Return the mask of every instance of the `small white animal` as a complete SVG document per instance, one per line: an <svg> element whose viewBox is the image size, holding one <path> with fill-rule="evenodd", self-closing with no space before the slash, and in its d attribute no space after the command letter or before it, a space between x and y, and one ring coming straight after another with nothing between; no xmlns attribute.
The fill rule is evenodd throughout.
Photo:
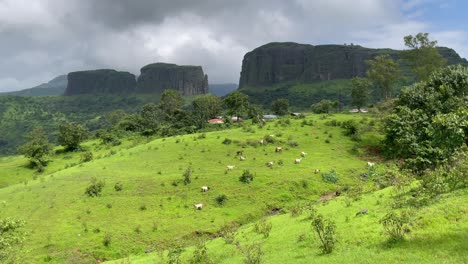
<svg viewBox="0 0 468 264"><path fill-rule="evenodd" d="M210 188L207 186L202 186L201 189L202 192L207 192Z"/></svg>
<svg viewBox="0 0 468 264"><path fill-rule="evenodd" d="M282 152L283 150L283 148L281 147L276 147L275 150L275 152Z"/></svg>
<svg viewBox="0 0 468 264"><path fill-rule="evenodd" d="M269 167L272 167L274 163L273 161L270 161L269 163L268 161L266 165Z"/></svg>
<svg viewBox="0 0 468 264"><path fill-rule="evenodd" d="M308 154L306 152L302 151L301 154L302 157L304 157Z"/></svg>
<svg viewBox="0 0 468 264"><path fill-rule="evenodd" d="M258 142L262 145L264 144L264 140L262 139Z"/></svg>
<svg viewBox="0 0 468 264"><path fill-rule="evenodd" d="M370 167L372 167L376 164L372 162L371 162L367 162L367 166Z"/></svg>
<svg viewBox="0 0 468 264"><path fill-rule="evenodd" d="M294 163L297 164L299 164L301 162L302 158L298 158L296 159L295 159Z"/></svg>
<svg viewBox="0 0 468 264"><path fill-rule="evenodd" d="M242 156L240 156L240 161L245 161L246 159L246 157Z"/></svg>
<svg viewBox="0 0 468 264"><path fill-rule="evenodd" d="M316 174L320 173L320 169L315 169L314 173Z"/></svg>
<svg viewBox="0 0 468 264"><path fill-rule="evenodd" d="M227 168L227 170L233 170L235 166L233 165L228 165Z"/></svg>
<svg viewBox="0 0 468 264"><path fill-rule="evenodd" d="M201 203L197 204L194 204L195 209L200 210L203 208L203 204Z"/></svg>

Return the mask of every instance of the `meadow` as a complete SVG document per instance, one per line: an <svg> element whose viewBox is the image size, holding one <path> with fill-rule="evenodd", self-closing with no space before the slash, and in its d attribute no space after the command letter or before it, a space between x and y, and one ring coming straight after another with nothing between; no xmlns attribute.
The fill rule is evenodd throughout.
<svg viewBox="0 0 468 264"><path fill-rule="evenodd" d="M1 171L0 180L5 187L0 189L0 218L10 217L26 219L27 236L22 250L21 261L27 263L83 263L123 258L129 255L160 251L177 245L186 246L192 245L200 239L214 238L223 227L239 227L255 221L272 212L284 211L316 201L323 194L360 184L359 175L367 170L366 165L367 160L378 161L378 157L365 156L362 146L343 135L342 127L325 124L333 120L340 121L351 119L368 125L369 129L361 144L377 144L380 139L372 120L361 115L340 114L331 116L310 115L303 119L284 118L267 122L265 127L246 124L237 128L219 131L156 139L152 140L138 137L124 141L122 145L114 147L105 146L96 141L88 141L83 147L94 153L94 161L80 162L80 153L63 153L59 151L52 158L44 173L36 174L26 167L28 161L20 157L3 158L0 162ZM89 197L84 193L93 178L106 182L100 197ZM334 170L340 177L336 184L323 181L321 174L313 173L317 168L324 174ZM249 170L255 176L251 183L244 183L238 180L245 170ZM267 135L273 135L274 143L263 145L257 143ZM185 185L183 174L190 168L191 183ZM302 150L309 154L298 164L294 164L294 159L299 158ZM204 203L203 210L194 210L195 203ZM236 154L241 149L246 160L242 162ZM201 186L209 186L211 190L203 193L199 190ZM283 146L285 150L279 153L275 152L275 146ZM236 166L231 172L226 170L227 164ZM122 191L115 190L116 182L122 185ZM272 168L265 166L268 161L275 161ZM223 203L219 203L219 196L224 196Z"/></svg>

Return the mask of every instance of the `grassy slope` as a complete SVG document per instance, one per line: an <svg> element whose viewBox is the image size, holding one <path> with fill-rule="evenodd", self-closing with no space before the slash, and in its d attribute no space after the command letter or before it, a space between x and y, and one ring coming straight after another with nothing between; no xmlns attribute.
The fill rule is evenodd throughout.
<svg viewBox="0 0 468 264"><path fill-rule="evenodd" d="M443 196L434 204L426 207L416 213L416 219L411 232L406 240L392 245L388 244L382 228L378 221L390 209L392 191L390 188L365 195L359 200L354 202L348 207L345 202L346 197L340 197L323 205L317 205L318 212L335 221L337 226L337 237L339 241L334 252L329 255L322 255L318 249L319 243L311 228L311 223L306 212L297 217L293 217L289 214L274 216L267 218L272 224L272 230L268 238L264 238L253 231L253 224L246 225L238 230L236 238L243 246L254 243L261 243L264 252L263 263L468 263L468 239L468 211L466 207L468 193L467 189ZM223 239L219 238L206 243L208 256L216 263L242 263L243 259L242 255L235 245L225 243ZM131 263L135 264L154 263L166 263L164 255L168 252L163 252L141 256L137 256L110 263ZM192 258L194 247L185 248L181 258L185 264ZM361 208L367 208L370 212L366 215L354 216ZM299 240L302 235L304 239Z"/></svg>
<svg viewBox="0 0 468 264"><path fill-rule="evenodd" d="M49 255L52 262L69 262L77 257L81 262L89 255L99 259L113 259L143 252L149 247L167 247L179 239L186 241L195 240L194 231L211 233L231 222L246 223L259 218L270 208L292 205L301 200L315 199L324 192L335 190L336 185L323 183L320 177L311 172L317 168L326 171L334 169L341 175L340 185L349 185L355 182L359 173L366 163L349 153L354 143L342 135L341 128L324 126L322 121L315 115L316 126L300 126L301 120L293 120L289 127L275 126L274 122L261 129L255 127L254 133L237 129L207 133L205 139L197 139L197 134L157 140L133 148L119 150L113 155L109 154L90 162L41 176L34 180L0 189L0 219L8 216L25 218L28 222L26 228L29 234L25 247L24 261L41 262ZM274 153L274 145L263 147L248 147L244 149L247 161L241 162L234 156L240 146L220 144L226 138L242 140L251 139L257 140L267 134L283 134L278 138L285 141L290 137L299 143L299 147L287 149L282 153ZM105 180L106 184L101 198L89 198L83 194L92 177ZM250 169L256 176L252 184L246 185L237 181L243 169ZM185 186L181 183L183 171L191 165L194 170L191 185ZM226 194L229 199L225 207L217 207L214 198L220 194ZM1 166L14 172L20 158L12 158L13 165L8 165L9 159L3 160ZM310 153L301 164L293 164L294 158L298 158L301 150ZM102 242L106 232L112 236L112 245L107 249ZM267 168L264 164L271 160L277 161L284 160L284 165ZM201 211L194 211L192 204L203 202L207 207ZM112 186L119 181L123 183L123 192L115 192ZM212 186L212 191L202 194L199 189L202 185ZM103 153L99 145L90 143L89 149ZM64 165L63 156L58 156L52 164ZM234 170L225 175L225 166L236 165ZM350 119L352 115L336 115L336 119ZM324 142L329 136L323 132L334 134L330 144ZM5 172L2 177L15 177L16 173ZM146 206L146 210L139 210L142 205ZM77 160L79 156L72 156L72 160ZM178 180L178 186L171 185ZM92 232L98 228L101 232ZM106 208L109 203L113 208ZM139 227L140 233L134 232Z"/></svg>

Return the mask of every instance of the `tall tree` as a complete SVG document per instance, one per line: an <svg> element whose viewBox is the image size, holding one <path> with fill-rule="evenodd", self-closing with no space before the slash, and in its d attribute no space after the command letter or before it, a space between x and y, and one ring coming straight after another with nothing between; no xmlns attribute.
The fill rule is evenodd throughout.
<svg viewBox="0 0 468 264"><path fill-rule="evenodd" d="M371 60L366 61L369 67L369 68L366 74L369 79L379 88L382 98L387 99L392 98L392 93L393 87L400 78L400 72L398 63L393 60L389 55L380 55Z"/></svg>
<svg viewBox="0 0 468 264"><path fill-rule="evenodd" d="M274 113L278 115L284 115L288 113L289 109L289 102L287 99L281 98L282 99L278 99L272 102L271 108Z"/></svg>
<svg viewBox="0 0 468 264"><path fill-rule="evenodd" d="M170 89L167 89L162 93L160 103L159 105L161 109L166 115L170 117L177 110L182 108L183 104L183 100L182 96L178 91Z"/></svg>
<svg viewBox="0 0 468 264"><path fill-rule="evenodd" d="M37 128L27 135L28 141L18 149L19 152L29 159L32 165L39 167L46 165L47 157L51 154L53 146L49 142L47 136L42 128Z"/></svg>
<svg viewBox="0 0 468 264"><path fill-rule="evenodd" d="M441 67L445 65L447 62L439 53L437 49L436 50L437 41L433 41L429 40L429 33L419 33L415 36L409 35L404 37L405 46L409 48L409 50L402 51L402 57L408 61L411 67L413 72L419 80L427 80L432 72Z"/></svg>
<svg viewBox="0 0 468 264"><path fill-rule="evenodd" d="M79 124L70 123L60 124L59 128L58 143L63 146L68 151L70 151L75 150L79 148L81 142L82 142L88 138L88 130L83 126Z"/></svg>
<svg viewBox="0 0 468 264"><path fill-rule="evenodd" d="M222 102L220 98L216 96L211 94L197 96L192 103L194 110L194 115L198 120L200 126L204 126L209 118L219 115L222 110Z"/></svg>
<svg viewBox="0 0 468 264"><path fill-rule="evenodd" d="M364 78L356 77L351 80L352 82L352 88L351 93L352 101L352 105L358 108L360 112L361 108L367 105L369 100L370 94L370 89L369 89L372 84L371 83L368 79Z"/></svg>
<svg viewBox="0 0 468 264"><path fill-rule="evenodd" d="M248 95L242 93L238 91L237 91L230 94L224 98L224 102L228 109L229 114L236 116L238 120L240 115L248 109L249 104L248 99Z"/></svg>

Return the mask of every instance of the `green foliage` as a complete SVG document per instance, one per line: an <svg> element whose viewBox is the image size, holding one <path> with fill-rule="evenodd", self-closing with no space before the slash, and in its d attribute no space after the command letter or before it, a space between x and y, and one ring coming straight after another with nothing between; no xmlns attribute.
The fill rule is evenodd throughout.
<svg viewBox="0 0 468 264"><path fill-rule="evenodd" d="M247 183L247 184L252 182L254 178L254 175L248 170L244 170L243 174L239 177L239 181L241 181L243 183Z"/></svg>
<svg viewBox="0 0 468 264"><path fill-rule="evenodd" d="M187 185L191 183L191 181L192 169L190 165L183 174L183 181L185 185Z"/></svg>
<svg viewBox="0 0 468 264"><path fill-rule="evenodd" d="M242 93L238 91L237 91L230 94L224 98L224 104L227 106L228 112L231 115L239 117L241 115L248 109L249 105L248 99L248 95Z"/></svg>
<svg viewBox="0 0 468 264"><path fill-rule="evenodd" d="M91 151L87 151L81 154L80 162L89 162L93 160L93 153Z"/></svg>
<svg viewBox="0 0 468 264"><path fill-rule="evenodd" d="M198 121L200 127L206 126L207 120L220 114L222 110L222 102L220 98L214 95L208 94L206 95L197 96L192 102L192 104L194 111L194 115Z"/></svg>
<svg viewBox="0 0 468 264"><path fill-rule="evenodd" d="M109 247L111 244L112 238L110 233L106 233L103 239L103 244L105 247Z"/></svg>
<svg viewBox="0 0 468 264"><path fill-rule="evenodd" d="M242 248L242 251L244 258L243 260L244 264L259 264L263 263L263 259L264 253L261 244L257 243L254 243Z"/></svg>
<svg viewBox="0 0 468 264"><path fill-rule="evenodd" d="M47 157L51 154L52 150L52 146L49 142L45 134L43 129L38 128L33 131L27 135L28 142L21 146L18 151L30 160L31 164L39 169L46 165L46 161Z"/></svg>
<svg viewBox="0 0 468 264"><path fill-rule="evenodd" d="M339 179L339 176L335 170L331 170L330 172L326 173L322 173L322 179L324 182L333 183L337 183Z"/></svg>
<svg viewBox="0 0 468 264"><path fill-rule="evenodd" d="M335 232L336 226L334 222L330 220L326 219L321 215L319 213L312 221L312 227L318 237L321 244L320 248L324 254L331 254L337 241L335 237Z"/></svg>
<svg viewBox="0 0 468 264"><path fill-rule="evenodd" d="M408 61L412 69L413 73L417 76L419 80L426 80L430 77L431 73L440 68L444 66L448 61L441 56L436 48L437 41L429 41L429 33L419 33L415 36L409 35L404 37L405 46L409 48L409 50L402 51L401 56Z"/></svg>
<svg viewBox="0 0 468 264"><path fill-rule="evenodd" d="M334 112L338 105L338 101L333 101L325 99L315 104L311 105L311 108L314 113L327 113Z"/></svg>
<svg viewBox="0 0 468 264"><path fill-rule="evenodd" d="M282 116L288 114L289 110L289 102L287 99L281 98L283 99L278 99L272 102L271 107L272 110L274 114Z"/></svg>
<svg viewBox="0 0 468 264"><path fill-rule="evenodd" d="M376 57L372 60L366 61L369 67L368 71L366 73L367 77L380 89L381 98L386 99L391 99L394 88L395 83L400 79L400 71L398 63L393 60L389 55L381 55Z"/></svg>
<svg viewBox="0 0 468 264"><path fill-rule="evenodd" d="M116 182L118 183L115 183L114 187L115 191L116 191L118 192L123 190L123 184L120 182Z"/></svg>
<svg viewBox="0 0 468 264"><path fill-rule="evenodd" d="M369 80L365 78L356 77L351 80L352 85L351 94L352 102L351 104L356 107L357 107L359 111L361 108L366 106L368 104L370 97L370 88L372 84Z"/></svg>
<svg viewBox="0 0 468 264"><path fill-rule="evenodd" d="M161 98L159 106L162 111L166 116L166 118L169 118L173 116L176 111L177 110L181 109L183 105L183 100L182 95L178 91L170 89L166 89L161 95Z"/></svg>
<svg viewBox="0 0 468 264"><path fill-rule="evenodd" d="M261 234L265 237L263 238L268 238L271 230L272 229L272 225L270 221L269 223L265 218L262 218L261 220L257 222L254 226L254 231L259 234Z"/></svg>
<svg viewBox="0 0 468 264"><path fill-rule="evenodd" d="M182 264L180 257L184 250L185 249L180 246L175 246L177 247L171 248L168 252L167 256L168 258L167 263L170 264Z"/></svg>
<svg viewBox="0 0 468 264"><path fill-rule="evenodd" d="M215 200L218 206L224 206L228 199L228 198L225 194L221 194L217 196L216 196Z"/></svg>
<svg viewBox="0 0 468 264"><path fill-rule="evenodd" d="M91 180L90 185L86 188L85 193L86 194L90 197L96 197L101 195L102 190L105 185L104 181L100 180L99 181L95 178L93 177Z"/></svg>
<svg viewBox="0 0 468 264"><path fill-rule="evenodd" d="M391 242L395 242L401 240L403 240L405 235L410 232L409 228L411 223L411 219L409 211L396 212L398 211L392 211L388 213L379 221L383 226L385 232L389 237Z"/></svg>
<svg viewBox="0 0 468 264"><path fill-rule="evenodd" d="M191 259L190 258L190 263L193 264L200 264L198 263L205 264L210 264L214 263L210 258L208 255L207 250L206 243L203 241L199 241L196 246Z"/></svg>
<svg viewBox="0 0 468 264"><path fill-rule="evenodd" d="M222 143L223 144L228 145L232 143L232 140L228 138L225 138Z"/></svg>
<svg viewBox="0 0 468 264"><path fill-rule="evenodd" d="M24 233L19 229L25 225L25 221L23 220L14 219L10 218L0 219L0 262L5 263L16 263L15 259L17 254L16 247L21 244L24 240Z"/></svg>
<svg viewBox="0 0 468 264"><path fill-rule="evenodd" d="M345 135L350 137L355 141L360 141L361 137L359 124L354 120L345 120L341 125L341 127L345 129L344 133Z"/></svg>
<svg viewBox="0 0 468 264"><path fill-rule="evenodd" d="M468 92L468 68L461 66L450 66L434 73L428 81L415 84L402 92L394 112L385 119L385 131L386 137L384 143L386 153L391 157L400 157L406 159L406 167L411 168L414 172L421 173L425 170L433 168L451 161L453 154L468 142L468 101L465 96Z"/></svg>
<svg viewBox="0 0 468 264"><path fill-rule="evenodd" d="M87 129L83 126L78 124L70 123L60 124L59 128L58 143L64 147L67 151L70 151L78 149L81 143L88 138L88 133Z"/></svg>

